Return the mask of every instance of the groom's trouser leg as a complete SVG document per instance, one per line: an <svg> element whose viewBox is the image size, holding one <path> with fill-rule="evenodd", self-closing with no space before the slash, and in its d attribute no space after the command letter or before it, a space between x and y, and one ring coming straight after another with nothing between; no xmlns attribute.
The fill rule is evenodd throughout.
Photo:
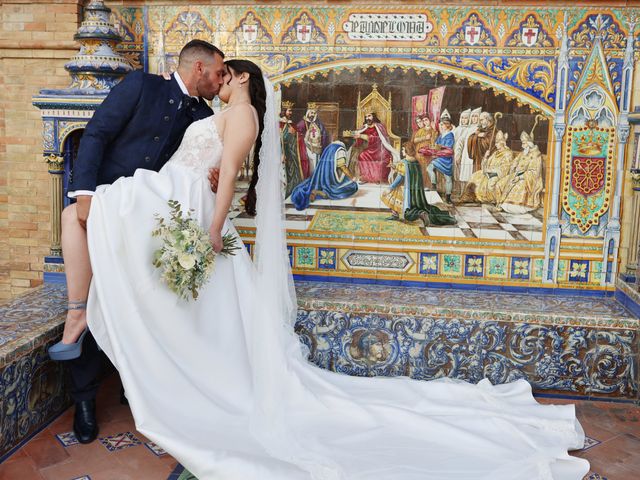
<svg viewBox="0 0 640 480"><path fill-rule="evenodd" d="M84 302L87 298L92 274L88 249L86 231L78 222L76 209L75 205L69 205L62 213L62 246L67 282L67 294L70 302ZM94 399L96 395L98 386L98 379L101 367L101 356L91 332L84 338L82 355L78 358L69 362L72 384L71 394L75 402ZM84 310L69 310L69 315L78 315L83 314Z"/></svg>
<svg viewBox="0 0 640 480"><path fill-rule="evenodd" d="M98 379L101 372L102 364L102 356L90 331L84 339L83 346L82 355L78 358L69 362L71 378L71 395L75 403L76 402L95 399L99 383Z"/></svg>

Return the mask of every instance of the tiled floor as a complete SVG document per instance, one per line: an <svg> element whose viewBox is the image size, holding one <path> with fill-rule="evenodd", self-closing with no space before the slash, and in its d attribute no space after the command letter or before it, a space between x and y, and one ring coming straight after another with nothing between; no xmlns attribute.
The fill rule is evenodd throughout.
<svg viewBox="0 0 640 480"><path fill-rule="evenodd" d="M415 222L415 233L437 237L476 238L490 239L539 241L542 239L543 209L541 208L529 213L517 215L500 212L490 206L477 203L450 205L444 203L440 194L430 190L424 190L428 202L448 211L458 221L454 227L431 227L419 230L420 222ZM358 223L360 233L365 234L372 225L371 219L382 213L382 218L389 217L389 209L380 203L381 194L387 188L383 185L365 184L359 186L358 192L349 198L338 200L317 199L306 209L302 211L296 210L289 197L286 201L286 225L289 230L306 230L311 227L312 221L319 218L324 212L347 212L363 214L363 218ZM244 192L242 187L236 194L230 216L236 226L247 227L255 227L254 219L243 211L239 201ZM314 230L325 230L321 222L314 222ZM394 225L401 231L401 224ZM332 232L336 223L332 223ZM242 186L247 185L241 182Z"/></svg>
<svg viewBox="0 0 640 480"><path fill-rule="evenodd" d="M100 430L99 440L88 445L78 444L70 433L73 409L67 411L0 465L0 480L168 480L187 480L188 476L171 456L161 451L136 430L128 407L119 404L119 380L115 374L105 381L98 397ZM640 407L628 404L587 401L575 401L579 418L589 439L586 448L573 454L589 459L593 473L586 477L591 480L635 480L640 469ZM570 400L539 398L540 403L570 403Z"/></svg>

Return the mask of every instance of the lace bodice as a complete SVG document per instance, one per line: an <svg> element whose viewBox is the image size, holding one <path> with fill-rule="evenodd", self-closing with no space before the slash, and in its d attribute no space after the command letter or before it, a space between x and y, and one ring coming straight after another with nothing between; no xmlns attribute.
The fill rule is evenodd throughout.
<svg viewBox="0 0 640 480"><path fill-rule="evenodd" d="M200 170L206 170L219 165L222 153L222 142L217 130L217 128L212 116L194 122L187 128L182 141L178 149L171 158L168 163L181 165Z"/></svg>

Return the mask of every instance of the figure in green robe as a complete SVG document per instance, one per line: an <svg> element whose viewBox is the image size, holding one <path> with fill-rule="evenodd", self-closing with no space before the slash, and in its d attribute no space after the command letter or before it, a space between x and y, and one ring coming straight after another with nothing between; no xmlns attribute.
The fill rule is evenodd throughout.
<svg viewBox="0 0 640 480"><path fill-rule="evenodd" d="M420 219L424 222L424 226L455 225L458 221L447 212L429 204L426 199L424 192L424 184L420 164L415 157L415 145L410 141L405 143L402 150L403 158L400 162L390 165L396 174L395 178L387 191L382 194L381 199L384 204L392 210L392 219L411 222Z"/></svg>

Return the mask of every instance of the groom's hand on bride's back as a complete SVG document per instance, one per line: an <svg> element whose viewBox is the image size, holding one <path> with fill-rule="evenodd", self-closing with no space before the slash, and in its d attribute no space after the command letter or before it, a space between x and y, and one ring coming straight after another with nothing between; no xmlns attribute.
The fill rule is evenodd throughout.
<svg viewBox="0 0 640 480"><path fill-rule="evenodd" d="M211 189L214 193L217 193L218 184L219 180L220 169L218 168L210 168L208 178L210 183Z"/></svg>
<svg viewBox="0 0 640 480"><path fill-rule="evenodd" d="M87 195L78 195L76 198L76 212L78 220L81 226L86 229L86 224L90 209L91 201L93 196Z"/></svg>

